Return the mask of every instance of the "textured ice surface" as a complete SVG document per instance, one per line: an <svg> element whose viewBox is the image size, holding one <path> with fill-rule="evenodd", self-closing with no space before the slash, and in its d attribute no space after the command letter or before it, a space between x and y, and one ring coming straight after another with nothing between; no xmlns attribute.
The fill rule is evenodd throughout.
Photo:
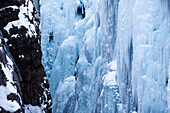
<svg viewBox="0 0 170 113"><path fill-rule="evenodd" d="M85 6L86 12L86 16L83 20L76 18L75 10L79 1L68 0L62 1L51 0L49 3L42 1L41 16L42 14L42 40L43 62L50 81L50 90L54 101L53 112L58 112L91 113L97 112L98 113L126 113L130 112L147 113L168 112L170 104L170 85L169 81L170 73L169 63L170 55L170 21L168 15L168 1L154 0L96 0L82 0ZM49 32L53 31L54 35L53 43L48 43ZM75 75L76 81L67 81L67 77L72 77ZM67 90L71 82L75 83L75 87L70 85L73 89ZM63 100L59 97L64 96Z"/></svg>
<svg viewBox="0 0 170 113"><path fill-rule="evenodd" d="M76 61L78 60L78 39L76 37L70 36L69 38L64 41L61 45L59 49L55 60L53 65L51 78L50 79L50 90L52 98L54 98L56 90L60 81L67 77L74 76L75 72Z"/></svg>
<svg viewBox="0 0 170 113"><path fill-rule="evenodd" d="M47 78L49 79L52 73L52 68L53 62L54 62L57 55L58 50L62 42L68 38L68 37L73 35L74 33L74 26L76 18L75 19L76 1L74 0L50 0L47 2L46 0L42 0L41 3L42 3L41 10L41 37L42 41L41 45L43 54L42 60L43 58L42 62L45 68L47 74ZM49 34L52 33L53 31L53 39L50 44L49 42Z"/></svg>
<svg viewBox="0 0 170 113"><path fill-rule="evenodd" d="M54 109L52 109L54 113L56 112L59 113L63 112L64 109L66 105L69 100L69 96L70 98L73 94L74 92L75 82L76 84L75 77L73 76L66 78L62 81L60 82L58 87L55 93L54 99L52 99L56 101L53 101L53 106L52 108Z"/></svg>
<svg viewBox="0 0 170 113"><path fill-rule="evenodd" d="M143 113L148 112L168 112L167 105L168 100L167 99L167 92L166 88L168 83L168 77L169 79L168 71L169 63L168 65L170 41L168 16L167 7L162 6L160 0L154 0L156 1L148 0L134 0L128 1L124 0L120 0L119 4L118 31L118 42L117 40L118 50L118 79L120 95L121 100L124 105L124 109L128 112L134 110L136 110Z"/></svg>

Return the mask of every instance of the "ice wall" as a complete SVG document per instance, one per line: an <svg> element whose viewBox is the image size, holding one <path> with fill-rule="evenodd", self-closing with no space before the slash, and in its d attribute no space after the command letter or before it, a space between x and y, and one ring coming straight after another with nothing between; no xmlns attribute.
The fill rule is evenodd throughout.
<svg viewBox="0 0 170 113"><path fill-rule="evenodd" d="M133 31L133 37L134 37L133 41L134 55L132 65L132 90L133 96L138 95L138 111L141 112L168 112L167 107L167 101L169 100L166 100L167 94L166 88L168 83L167 82L170 75L168 75L168 66L169 68L168 59L170 58L169 54L170 46L170 37L169 33L170 27L168 27L168 13L165 7L165 9L164 9L159 0L155 1L142 1L136 2L139 4L135 4L134 7L133 14L134 12L133 21L133 25L135 25ZM143 7L147 7L143 11L135 12L135 10L140 10L138 9ZM147 3L147 5L143 6L143 2Z"/></svg>
<svg viewBox="0 0 170 113"><path fill-rule="evenodd" d="M170 100L167 100L167 90L166 90L168 82L168 71L169 63L168 65L169 53L169 46L170 42L168 13L167 3L164 7L160 0L154 0L156 1L148 0L132 0L128 1L124 0L120 0L119 4L118 29L118 39L117 43L118 51L118 62L119 66L118 71L118 80L119 84L120 98L123 104L126 111L127 112L135 110L140 113L151 112L168 112L167 103Z"/></svg>
<svg viewBox="0 0 170 113"><path fill-rule="evenodd" d="M93 16L95 17L93 21L94 23L92 27L86 30L84 37L83 44L82 42L83 47L80 51L80 57L77 65L78 69L78 78L75 89L78 96L77 98L76 107L74 112L80 113L84 111L92 113L95 112L108 112L106 113L118 112L118 109L117 104L119 103L119 99L118 88L116 81L116 69L117 71L116 62L116 50L115 45L116 37L117 15L118 1L116 0L115 1L111 0L101 0L103 1L94 2L90 8L92 11L95 9L90 20L91 20ZM92 42L94 43L92 47ZM93 49L88 49L90 48L95 48ZM89 56L90 58L92 60L89 60ZM92 41L87 41L90 40Z"/></svg>
<svg viewBox="0 0 170 113"><path fill-rule="evenodd" d="M45 68L47 74L47 78L49 79L51 75L52 66L57 54L59 47L63 41L69 37L73 32L72 32L73 22L70 21L70 19L74 20L73 16L75 12L74 13L74 9L71 8L72 4L74 4L73 0L68 0L64 1L58 0L50 0L47 2L46 0L42 0L41 3L42 3L41 8L41 29L42 43L41 43L43 54L42 62ZM50 33L53 33L53 42L52 40L50 44L49 42L49 37Z"/></svg>
<svg viewBox="0 0 170 113"><path fill-rule="evenodd" d="M155 112L153 113L162 112L167 113L169 109L169 93L170 95L169 86L169 70L170 48L170 23L168 15L169 8L168 1L154 0L100 0L96 1L90 0L82 0L85 6L86 11L86 15L84 19L77 19L75 11L79 0L75 1L69 0L64 1L56 0L51 1L52 5L46 3L42 1L42 37L44 37L42 40L43 60L50 82L50 90L54 101L53 108L54 113L62 112L77 113L124 113L133 112L144 113ZM48 43L49 32L54 32L54 38L52 43ZM50 10L45 10L47 6Z"/></svg>
<svg viewBox="0 0 170 113"><path fill-rule="evenodd" d="M51 84L50 82L51 87L50 85L50 90L52 97L52 99L55 95L56 90L60 81L67 77L74 76L75 72L76 61L78 60L78 39L76 39L76 37L71 36L62 43L59 49L55 60L53 66L52 70L52 74L50 80Z"/></svg>

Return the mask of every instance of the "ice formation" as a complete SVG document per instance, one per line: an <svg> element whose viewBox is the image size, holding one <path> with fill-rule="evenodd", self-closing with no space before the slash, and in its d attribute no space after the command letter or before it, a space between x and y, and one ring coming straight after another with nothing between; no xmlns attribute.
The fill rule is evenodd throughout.
<svg viewBox="0 0 170 113"><path fill-rule="evenodd" d="M42 60L46 70L50 84L50 90L53 100L53 113L66 112L73 113L127 113L131 112L146 113L167 113L170 109L170 65L170 21L169 16L170 12L169 8L170 6L168 0L99 0L81 0L84 4L86 13L85 14L85 19L77 17L76 10L80 3L80 0L49 0L48 4L46 0L42 0L41 15L42 46L43 58ZM49 36L50 32L53 32L53 41L49 43Z"/></svg>

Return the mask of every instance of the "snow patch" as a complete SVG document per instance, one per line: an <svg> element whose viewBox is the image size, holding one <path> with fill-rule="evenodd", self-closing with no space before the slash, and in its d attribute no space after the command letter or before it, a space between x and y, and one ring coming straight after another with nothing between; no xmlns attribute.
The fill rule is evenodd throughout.
<svg viewBox="0 0 170 113"><path fill-rule="evenodd" d="M42 109L40 108L42 107L37 106L33 106L29 104L30 105L25 105L25 113L43 113Z"/></svg>
<svg viewBox="0 0 170 113"><path fill-rule="evenodd" d="M18 10L18 7L16 6L6 6L8 7L1 8L0 11L2 11L6 9L7 8L12 8L14 12L17 8Z"/></svg>

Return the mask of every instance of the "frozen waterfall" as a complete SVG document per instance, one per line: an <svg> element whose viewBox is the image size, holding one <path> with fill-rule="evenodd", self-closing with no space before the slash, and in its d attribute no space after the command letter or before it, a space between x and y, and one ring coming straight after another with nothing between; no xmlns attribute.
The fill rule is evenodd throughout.
<svg viewBox="0 0 170 113"><path fill-rule="evenodd" d="M45 68L50 85L50 90L53 101L53 113L137 113L168 113L170 110L170 18L170 1L166 0L47 0L41 0L41 6L40 10L41 14L41 29L42 43L41 43L43 55L42 61ZM52 37L53 37L52 41L49 41L50 33L53 33ZM85 18L81 18L81 13L85 14ZM78 13L77 8L80 8ZM80 5L85 7L79 7Z"/></svg>

